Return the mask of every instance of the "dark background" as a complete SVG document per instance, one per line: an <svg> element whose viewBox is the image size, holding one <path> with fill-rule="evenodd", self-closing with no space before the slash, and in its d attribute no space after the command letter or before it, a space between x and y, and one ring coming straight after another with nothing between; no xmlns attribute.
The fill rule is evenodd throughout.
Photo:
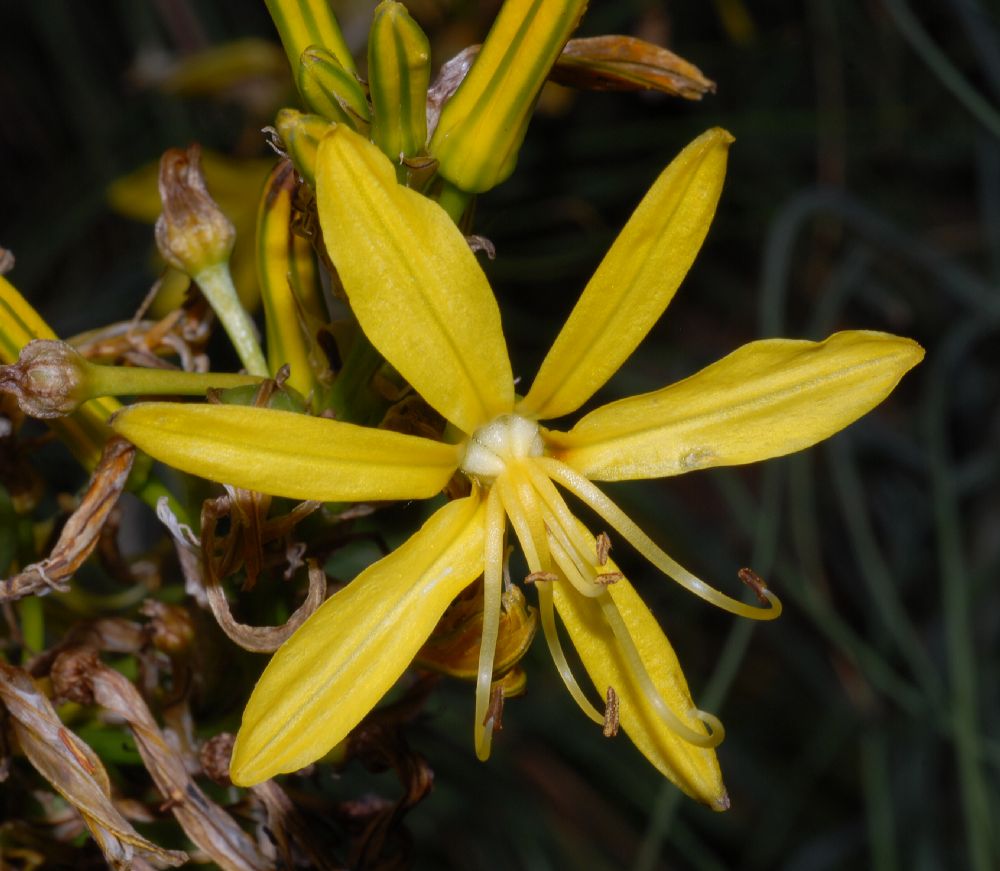
<svg viewBox="0 0 1000 871"><path fill-rule="evenodd" d="M729 734L719 753L734 806L717 816L682 798L622 738L609 743L584 720L562 688L539 639L528 659L529 694L508 705L491 761L476 764L471 744L471 687L446 684L410 738L436 771L436 791L408 817L419 868L471 869L998 868L998 582L1000 528L996 337L1000 308L1000 6L986 0L830 0L674 3L596 1L584 21L583 33L634 33L667 44L718 82L718 93L698 103L635 95L561 93L544 99L512 179L479 200L475 230L495 241L498 257L488 268L501 304L517 373L531 374L592 270L648 184L682 146L708 126L723 125L736 135L725 191L706 246L666 316L601 397L650 390L691 372L751 339L770 336L820 338L843 327L887 330L917 338L928 358L877 411L818 449L759 466L610 488L610 493L670 554L716 585L735 592L737 568L749 564L784 598L785 615L760 627L712 610L627 553L620 560L671 636L700 707L720 713ZM5 2L0 7L0 239L18 258L11 279L64 336L131 315L155 276L151 227L116 215L107 205L107 184L172 147L195 140L242 157L266 155L259 129L270 115L240 98L167 96L136 73L145 64L246 35L275 38L263 3L252 0L112 0ZM425 0L410 9L432 37L437 64L486 33L493 5ZM352 44L362 55L370 4L335 4ZM741 10L751 16L749 29L733 24Z"/></svg>

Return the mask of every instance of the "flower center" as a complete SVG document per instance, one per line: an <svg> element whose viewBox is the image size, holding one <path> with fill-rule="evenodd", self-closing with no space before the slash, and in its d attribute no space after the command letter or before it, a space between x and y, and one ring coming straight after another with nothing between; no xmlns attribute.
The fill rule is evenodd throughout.
<svg viewBox="0 0 1000 871"><path fill-rule="evenodd" d="M509 414L500 416L475 431L466 446L465 454L461 464L462 471L486 483L491 483L505 470L509 462L520 459L543 456L544 446L537 423L519 415Z"/></svg>

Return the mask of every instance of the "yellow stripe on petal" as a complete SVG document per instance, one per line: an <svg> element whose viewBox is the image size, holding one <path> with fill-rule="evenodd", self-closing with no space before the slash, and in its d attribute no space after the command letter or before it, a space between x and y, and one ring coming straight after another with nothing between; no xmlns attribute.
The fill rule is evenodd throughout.
<svg viewBox="0 0 1000 871"><path fill-rule="evenodd" d="M689 378L661 390L615 402L589 413L568 433L549 432L545 435L551 454L592 480L622 480L677 475L694 469L754 462L804 449L838 432L883 401L906 372L922 360L925 351L913 340L872 331L848 331L834 334L822 342L780 339L751 342Z"/></svg>
<svg viewBox="0 0 1000 871"><path fill-rule="evenodd" d="M275 654L259 681L246 708L231 760L231 778L244 787L312 763L338 743L358 724L406 669L453 599L484 570L484 514L482 498L476 493L442 508L400 548L365 571L320 607Z"/></svg>
<svg viewBox="0 0 1000 871"><path fill-rule="evenodd" d="M633 214L589 282L544 361L531 388L518 410L542 420L556 418L576 410L618 370L663 313L693 262L712 221L724 179L728 149L734 138L726 131L716 128L704 133L684 149L660 175Z"/></svg>
<svg viewBox="0 0 1000 871"><path fill-rule="evenodd" d="M278 410L242 406L165 403L142 403L123 410L112 419L112 428L155 459L186 472L223 483L284 497L327 501L386 500L430 497L441 491L457 467L457 447L418 437Z"/></svg>
<svg viewBox="0 0 1000 871"><path fill-rule="evenodd" d="M554 583L553 588L556 608L574 646L597 691L604 697L611 686L619 700L619 720L622 728L640 751L659 771L688 795L717 810L726 810L728 799L714 749L689 743L670 729L657 712L641 682L636 678L603 613L599 600L581 595L567 583ZM609 587L608 591L626 627L653 686L672 713L693 730L707 736L708 732L696 717L697 710L691 698L685 677L672 647L653 616L626 579L622 578ZM618 571L609 560L607 571Z"/></svg>
<svg viewBox="0 0 1000 871"><path fill-rule="evenodd" d="M370 341L405 378L444 417L467 433L500 414L512 411L513 381L496 302L484 275L463 236L443 210L429 199L397 184L393 165L375 146L341 125L326 136L320 146L317 173L317 204L326 247L340 275L357 318Z"/></svg>

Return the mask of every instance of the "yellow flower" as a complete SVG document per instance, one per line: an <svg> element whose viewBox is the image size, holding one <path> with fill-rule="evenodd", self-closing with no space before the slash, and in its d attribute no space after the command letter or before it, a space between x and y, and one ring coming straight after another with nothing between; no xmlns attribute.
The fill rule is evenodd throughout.
<svg viewBox="0 0 1000 871"><path fill-rule="evenodd" d="M713 129L690 144L654 183L587 286L526 395L518 398L492 291L465 240L439 205L397 184L393 167L375 146L340 125L322 140L317 163L317 201L324 239L360 323L373 344L451 425L454 444L278 411L232 406L140 404L117 415L113 427L159 460L207 478L287 497L339 501L429 498L439 493L457 471L470 481L472 493L439 509L404 545L363 572L322 606L272 658L248 703L232 760L232 780L245 785L307 765L342 740L402 674L456 595L483 574L484 612L474 727L477 754L488 755L496 700L491 693L508 521L519 541L537 588L544 634L566 686L589 717L613 732L617 722L655 767L689 794L719 810L729 805L713 748L723 735L717 719L696 709L675 655L655 620L607 555L605 536L595 539L571 513L562 491L590 506L612 530L664 572L699 596L734 613L768 619L780 611L776 598L760 609L729 598L687 572L652 542L592 482L678 475L692 469L752 462L802 449L836 432L879 403L924 353L912 340L874 332L841 332L822 342L771 340L753 342L678 384L598 408L565 432L538 423L578 409L610 378L659 318L697 253L716 209L731 136ZM560 648L555 611L608 709L603 714L584 696Z"/></svg>

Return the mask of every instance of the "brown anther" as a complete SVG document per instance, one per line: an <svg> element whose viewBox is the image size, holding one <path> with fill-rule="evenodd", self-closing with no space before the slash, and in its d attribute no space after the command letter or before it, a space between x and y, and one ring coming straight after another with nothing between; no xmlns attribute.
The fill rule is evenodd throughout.
<svg viewBox="0 0 1000 871"><path fill-rule="evenodd" d="M502 717L505 697L502 685L498 683L493 685L491 689L490 698L483 724L484 728L492 722L492 729L494 733L502 730Z"/></svg>
<svg viewBox="0 0 1000 871"><path fill-rule="evenodd" d="M740 580L753 591L761 604L769 604L770 600L765 594L768 589L766 582L755 572L751 569L746 567L739 569L737 574Z"/></svg>
<svg viewBox="0 0 1000 871"><path fill-rule="evenodd" d="M524 579L524 584L533 584L539 582L549 582L558 580L558 575L551 572L540 571L528 574Z"/></svg>
<svg viewBox="0 0 1000 871"><path fill-rule="evenodd" d="M597 565L602 566L606 565L611 547L611 541L607 533L602 531L596 537L595 542Z"/></svg>
<svg viewBox="0 0 1000 871"><path fill-rule="evenodd" d="M609 572L605 573L598 573L595 578L596 582L606 587L623 579L624 575L620 572Z"/></svg>
<svg viewBox="0 0 1000 871"><path fill-rule="evenodd" d="M199 750L199 761L205 775L214 782L222 786L231 785L229 770L232 752L235 741L234 736L230 733L224 732L213 737L204 743Z"/></svg>
<svg viewBox="0 0 1000 871"><path fill-rule="evenodd" d="M609 685L607 690L606 699L606 706L604 716L603 735L608 738L615 737L619 731L620 723L619 717L620 711L620 704L618 696L613 687Z"/></svg>
<svg viewBox="0 0 1000 871"><path fill-rule="evenodd" d="M60 727L58 731L58 735L61 742L64 746L73 756L83 770L90 775L94 775L97 770L89 758L80 750L71 734L64 728Z"/></svg>

